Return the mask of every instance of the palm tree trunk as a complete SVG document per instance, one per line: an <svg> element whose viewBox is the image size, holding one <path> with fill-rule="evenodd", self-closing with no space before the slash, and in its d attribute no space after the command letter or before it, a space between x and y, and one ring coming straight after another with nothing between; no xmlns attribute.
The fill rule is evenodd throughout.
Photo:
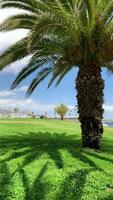
<svg viewBox="0 0 113 200"><path fill-rule="evenodd" d="M65 117L61 116L61 120L64 120L64 118Z"/></svg>
<svg viewBox="0 0 113 200"><path fill-rule="evenodd" d="M80 67L77 78L76 83L77 94L78 106L79 119L81 124L82 136L82 143L83 147L87 147L97 149L101 148L100 147L100 142L102 137L103 131L102 119L103 117L103 107L102 109L103 101L103 96L104 82L101 76L101 68L97 66L91 66L85 65L81 67Z"/></svg>

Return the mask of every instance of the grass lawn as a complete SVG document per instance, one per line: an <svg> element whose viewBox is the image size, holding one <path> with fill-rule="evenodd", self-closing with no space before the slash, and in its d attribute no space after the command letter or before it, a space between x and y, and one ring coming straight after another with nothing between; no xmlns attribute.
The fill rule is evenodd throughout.
<svg viewBox="0 0 113 200"><path fill-rule="evenodd" d="M80 129L79 124L72 122L64 121L64 122L52 120L23 120L13 119L0 120L0 200L113 200L113 128L105 128L101 152L81 148L80 133Z"/></svg>

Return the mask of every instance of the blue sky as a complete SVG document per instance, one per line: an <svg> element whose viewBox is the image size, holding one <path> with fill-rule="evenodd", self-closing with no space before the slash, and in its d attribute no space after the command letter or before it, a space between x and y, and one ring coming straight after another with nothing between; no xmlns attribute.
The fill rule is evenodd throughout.
<svg viewBox="0 0 113 200"><path fill-rule="evenodd" d="M62 103L67 104L70 110L72 115L75 115L74 107L77 103L76 98L75 84L75 80L77 75L77 70L73 69L64 79L58 87L56 88L55 89L53 85L48 91L47 86L47 80L44 81L35 91L29 99L25 98L25 93L30 82L34 76L34 74L21 83L19 87L16 90L12 91L9 90L10 87L12 82L15 78L19 71L25 66L29 59L29 57L28 57L23 60L19 62L17 62L11 65L6 68L1 72L0 73L0 109L11 109L11 110L17 107L22 110L27 110L42 114L46 112L50 115L54 114L54 109L55 105ZM104 117L107 118L113 119L113 75L110 75L104 68L102 75L105 81L105 86L104 95L105 95L103 108L104 107L105 108L105 112ZM25 37L28 32L27 30L19 30L13 32L2 34L4 33L0 33L0 53L1 53L11 45L23 37ZM3 9L5 10L0 10L0 21L2 22L5 18L13 13L22 12L14 9Z"/></svg>

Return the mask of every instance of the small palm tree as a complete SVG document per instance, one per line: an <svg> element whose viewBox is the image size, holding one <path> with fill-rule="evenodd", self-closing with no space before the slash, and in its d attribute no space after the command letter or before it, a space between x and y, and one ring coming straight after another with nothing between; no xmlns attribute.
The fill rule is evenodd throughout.
<svg viewBox="0 0 113 200"><path fill-rule="evenodd" d="M17 109L16 107L14 110L15 113L18 113L19 111L18 107Z"/></svg>
<svg viewBox="0 0 113 200"><path fill-rule="evenodd" d="M42 0L17 0L19 1L11 0L3 0L2 7L4 8L11 7L20 8L25 10L28 12L8 18L1 26L1 30L13 30L19 28L24 28L29 30L29 34L19 42L14 45L0 56L0 69L3 69L7 65L30 54L32 58L30 62L19 74L11 87L14 88L25 78L35 71L39 71L31 83L27 93L30 95L34 90L38 84L42 82L47 76L51 77L47 87L50 87L55 80L57 86L65 75L73 68L78 68L79 69L76 81L76 85L78 105L79 120L80 120L82 132L82 143L84 147L96 148L96 149L100 147L100 143L103 131L102 121L103 115L103 107L104 97L103 92L104 86L104 82L101 75L102 68L105 67L113 73L113 1L109 0Z"/></svg>
<svg viewBox="0 0 113 200"><path fill-rule="evenodd" d="M61 120L64 120L64 116L66 115L68 111L68 107L66 105L62 104L58 105L55 109L55 111L59 116L60 114Z"/></svg>

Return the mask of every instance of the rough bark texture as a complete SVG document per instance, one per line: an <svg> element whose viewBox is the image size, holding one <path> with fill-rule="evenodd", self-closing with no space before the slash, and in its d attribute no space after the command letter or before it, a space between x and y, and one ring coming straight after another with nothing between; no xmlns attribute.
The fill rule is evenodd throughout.
<svg viewBox="0 0 113 200"><path fill-rule="evenodd" d="M81 67L80 66L76 83L77 95L78 103L78 107L79 119L81 124L82 134L82 145L85 147L93 148L95 149L99 149L100 147L100 142L102 137L103 129L102 121L103 115L103 107L102 109L103 101L103 96L104 82L101 76L101 71L100 67L93 65L95 66L91 66L85 65Z"/></svg>

